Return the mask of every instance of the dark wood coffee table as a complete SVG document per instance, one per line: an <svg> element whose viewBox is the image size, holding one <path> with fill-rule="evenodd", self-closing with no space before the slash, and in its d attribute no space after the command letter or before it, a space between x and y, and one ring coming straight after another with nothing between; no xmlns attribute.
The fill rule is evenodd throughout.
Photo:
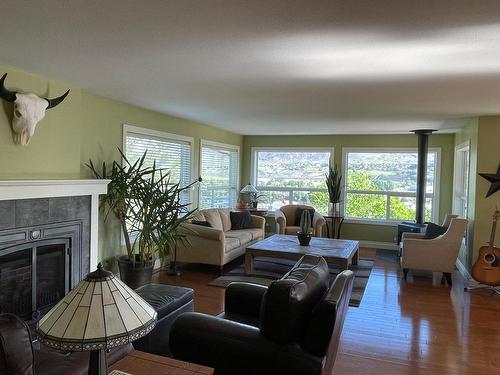
<svg viewBox="0 0 500 375"><path fill-rule="evenodd" d="M304 255L309 254L321 256L329 263L338 264L342 270L347 269L350 263L354 265L358 263L358 259L359 241L349 240L342 240L313 237L309 246L300 246L297 237L293 235L281 235L275 234L246 248L245 259L245 272L249 274L253 273L254 258L258 256L263 257L283 258L287 259L298 260Z"/></svg>
<svg viewBox="0 0 500 375"><path fill-rule="evenodd" d="M115 370L121 371L133 375L158 375L162 374L191 375L211 375L214 373L214 369L178 360L139 351L135 351L128 354L128 355L109 367L108 371L110 374Z"/></svg>

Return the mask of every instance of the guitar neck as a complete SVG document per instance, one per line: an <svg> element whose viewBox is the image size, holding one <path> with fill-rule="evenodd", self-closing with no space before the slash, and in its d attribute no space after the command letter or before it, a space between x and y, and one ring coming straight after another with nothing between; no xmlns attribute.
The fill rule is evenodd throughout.
<svg viewBox="0 0 500 375"><path fill-rule="evenodd" d="M489 244L490 246L494 246L495 236L496 232L497 220L500 213L500 211L496 211L492 225L492 229L491 231Z"/></svg>

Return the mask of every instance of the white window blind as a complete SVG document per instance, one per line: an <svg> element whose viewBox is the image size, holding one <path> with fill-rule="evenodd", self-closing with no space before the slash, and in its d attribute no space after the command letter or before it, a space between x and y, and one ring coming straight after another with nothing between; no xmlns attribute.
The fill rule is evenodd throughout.
<svg viewBox="0 0 500 375"><path fill-rule="evenodd" d="M200 187L200 208L227 207L235 207L237 202L239 178L239 150L230 146L226 147L222 145L218 145L202 143L201 150L201 175L203 181Z"/></svg>
<svg viewBox="0 0 500 375"><path fill-rule="evenodd" d="M187 186L191 181L191 154L192 144L187 141L166 138L132 132L126 132L126 147L125 154L128 160L132 163L141 157L147 149L147 155L145 161L146 165L152 166L154 161L156 161L156 167L165 169L170 171L171 175L170 179L171 183L175 183L180 182L180 187ZM189 190L184 190L180 198L181 203L186 204L191 203L191 195Z"/></svg>

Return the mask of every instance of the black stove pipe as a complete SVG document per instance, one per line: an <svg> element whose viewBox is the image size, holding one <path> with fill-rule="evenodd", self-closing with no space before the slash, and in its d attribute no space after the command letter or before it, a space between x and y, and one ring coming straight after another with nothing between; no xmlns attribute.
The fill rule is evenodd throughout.
<svg viewBox="0 0 500 375"><path fill-rule="evenodd" d="M424 129L420 130L416 130L412 131L417 135L418 139L418 149L417 172L416 201L416 224L423 224L425 215L425 203L426 187L427 167L428 145L428 138L435 130Z"/></svg>

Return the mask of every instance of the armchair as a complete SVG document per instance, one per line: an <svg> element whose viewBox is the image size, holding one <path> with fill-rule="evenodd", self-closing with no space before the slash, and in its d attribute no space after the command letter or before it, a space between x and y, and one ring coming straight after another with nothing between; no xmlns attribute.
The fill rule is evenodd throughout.
<svg viewBox="0 0 500 375"><path fill-rule="evenodd" d="M299 228L300 222L296 222L296 210L299 208L305 209L314 210L314 208L310 206L304 205L287 205L282 207L275 212L275 216L277 227L277 234L295 234L299 231L300 227ZM322 215L315 211L314 212L312 223L313 236L320 237L322 233L322 227L327 223Z"/></svg>
<svg viewBox="0 0 500 375"><path fill-rule="evenodd" d="M332 285L328 288L328 266L323 258L306 255L282 279L275 281L268 287L246 283L232 283L227 287L225 297L225 312L216 317L198 313L187 313L178 317L173 325L170 336L170 345L175 358L214 367L218 375L257 375L261 374L324 375L332 373L344 320L347 312L354 276L351 271L345 271L338 275Z"/></svg>
<svg viewBox="0 0 500 375"><path fill-rule="evenodd" d="M408 269L414 269L427 270L435 272L443 272L448 284L452 285L451 273L454 271L457 257L467 228L467 219L452 218L447 231L442 235L434 239L423 239L412 236L404 236L402 242L401 265L402 266L405 280L407 279Z"/></svg>

